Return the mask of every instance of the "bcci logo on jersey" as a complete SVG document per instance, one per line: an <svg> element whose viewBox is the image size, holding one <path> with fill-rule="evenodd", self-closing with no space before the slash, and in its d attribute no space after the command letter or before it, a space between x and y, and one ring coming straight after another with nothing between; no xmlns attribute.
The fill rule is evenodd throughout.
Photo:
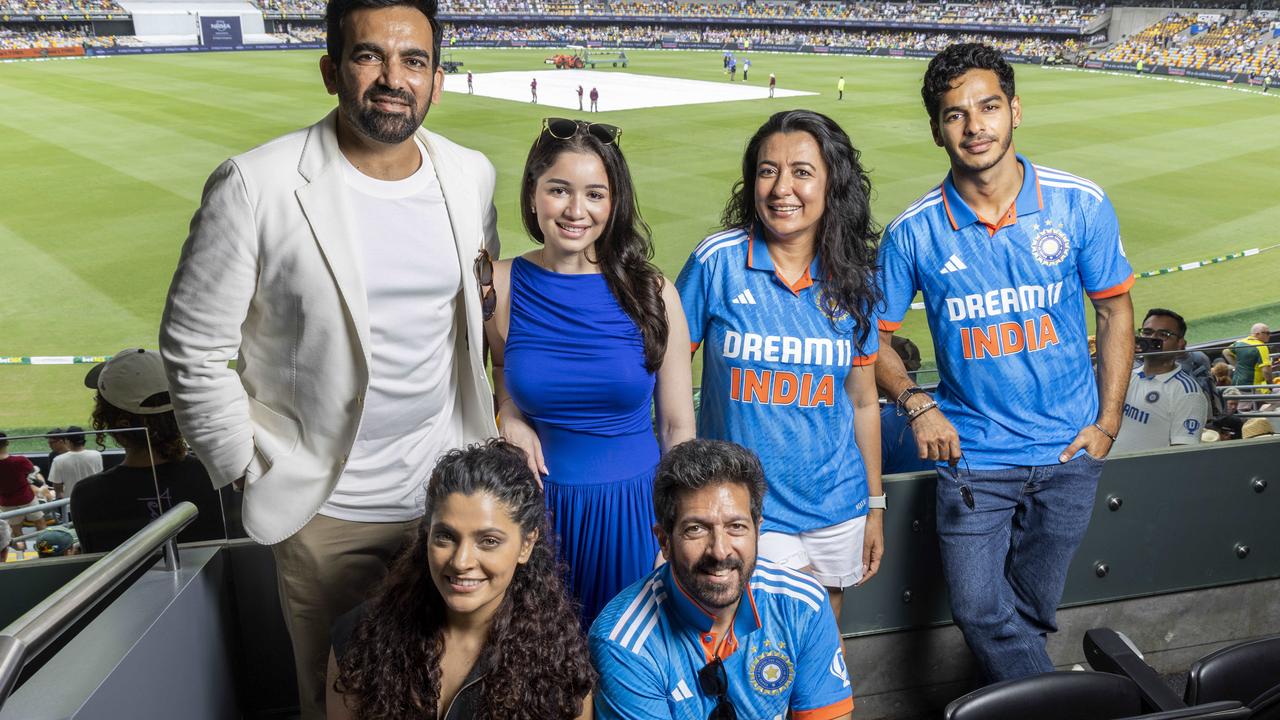
<svg viewBox="0 0 1280 720"><path fill-rule="evenodd" d="M1031 240L1031 251L1033 256L1038 263L1051 267L1059 264L1067 257L1071 246L1069 238L1062 231L1061 224L1054 228L1052 221L1048 221L1042 229L1040 225L1035 226L1036 233Z"/></svg>
<svg viewBox="0 0 1280 720"><path fill-rule="evenodd" d="M779 695L789 688L794 678L794 667L789 657L778 649L771 649L766 645L766 650L752 660L749 670L749 675L752 686L757 692L767 695Z"/></svg>

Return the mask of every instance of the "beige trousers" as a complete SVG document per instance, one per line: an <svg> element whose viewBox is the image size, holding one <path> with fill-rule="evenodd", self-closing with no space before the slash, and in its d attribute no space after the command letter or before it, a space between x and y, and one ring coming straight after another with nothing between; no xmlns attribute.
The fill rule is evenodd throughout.
<svg viewBox="0 0 1280 720"><path fill-rule="evenodd" d="M330 649L330 629L334 620L369 597L376 591L397 551L409 540L419 521L377 523L355 522L317 515L297 533L272 547L276 565L279 595L295 658L302 720L324 720L325 677Z"/></svg>

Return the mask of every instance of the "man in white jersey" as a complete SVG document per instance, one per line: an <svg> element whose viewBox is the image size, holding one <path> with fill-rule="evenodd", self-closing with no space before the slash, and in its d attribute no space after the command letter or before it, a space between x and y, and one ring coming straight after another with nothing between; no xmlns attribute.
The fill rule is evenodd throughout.
<svg viewBox="0 0 1280 720"><path fill-rule="evenodd" d="M1207 396L1199 383L1179 365L1179 352L1185 349L1186 322L1178 313L1162 308L1153 308L1148 311L1137 334L1160 341L1160 351L1144 354L1141 366L1134 370L1126 394L1123 420L1112 452L1123 453L1151 450L1177 445L1198 444L1207 419L1209 405Z"/></svg>
<svg viewBox="0 0 1280 720"><path fill-rule="evenodd" d="M323 680L331 622L368 596L422 511L428 473L442 451L497 434L483 360L481 270L497 252L493 167L484 157L420 128L429 106L439 100L444 74L438 63L441 33L434 0L332 0L327 8L328 51L319 64L326 90L338 97L337 109L312 127L294 132L222 163L208 181L170 290L161 330L161 345L181 429L217 484L244 483L243 524L253 539L273 547L284 614L293 640L303 718L324 717Z"/></svg>
<svg viewBox="0 0 1280 720"><path fill-rule="evenodd" d="M59 498L70 497L76 483L80 480L103 471L102 456L97 450L86 450L85 430L78 426L69 426L60 438L66 451L53 458L50 467L49 481Z"/></svg>

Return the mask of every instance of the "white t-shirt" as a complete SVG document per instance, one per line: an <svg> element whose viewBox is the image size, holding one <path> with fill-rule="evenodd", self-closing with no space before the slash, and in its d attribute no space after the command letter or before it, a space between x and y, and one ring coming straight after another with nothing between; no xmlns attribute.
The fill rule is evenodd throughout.
<svg viewBox="0 0 1280 720"><path fill-rule="evenodd" d="M1145 375L1140 368L1134 371L1126 395L1123 421L1112 452L1123 453L1163 448L1173 445L1198 444L1207 419L1208 401L1204 392L1192 376L1175 366L1170 372L1149 376Z"/></svg>
<svg viewBox="0 0 1280 720"><path fill-rule="evenodd" d="M422 515L425 499L425 483L440 454L461 444L455 354L457 302L462 285L461 270L442 191L429 157L419 142L423 165L410 177L397 181L381 181L362 174L343 157L343 170L355 219L368 304L371 363L369 388L363 403L361 424L344 472L320 513L338 519L363 522L407 521Z"/></svg>
<svg viewBox="0 0 1280 720"><path fill-rule="evenodd" d="M102 456L98 451L85 449L78 451L69 451L56 456L51 463L49 481L50 485L62 485L62 492L64 497L70 497L72 490L78 481L95 474L102 472L103 468Z"/></svg>

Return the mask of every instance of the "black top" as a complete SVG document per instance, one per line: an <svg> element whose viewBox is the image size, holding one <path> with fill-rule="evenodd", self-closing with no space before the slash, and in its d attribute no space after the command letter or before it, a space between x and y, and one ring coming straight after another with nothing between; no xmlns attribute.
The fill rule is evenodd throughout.
<svg viewBox="0 0 1280 720"><path fill-rule="evenodd" d="M200 510L197 518L177 536L178 542L225 539L227 535L219 496L202 464L190 455L180 461L164 463L152 468L118 466L81 480L73 488L70 505L75 529L83 552L104 552L112 550L178 502L190 501Z"/></svg>
<svg viewBox="0 0 1280 720"><path fill-rule="evenodd" d="M470 670L461 687L443 716L438 720L474 720L478 715L484 695L484 687L485 671L482 662L478 662ZM337 619L331 627L331 641L335 658L340 664L357 627L367 617L370 601L366 601Z"/></svg>

